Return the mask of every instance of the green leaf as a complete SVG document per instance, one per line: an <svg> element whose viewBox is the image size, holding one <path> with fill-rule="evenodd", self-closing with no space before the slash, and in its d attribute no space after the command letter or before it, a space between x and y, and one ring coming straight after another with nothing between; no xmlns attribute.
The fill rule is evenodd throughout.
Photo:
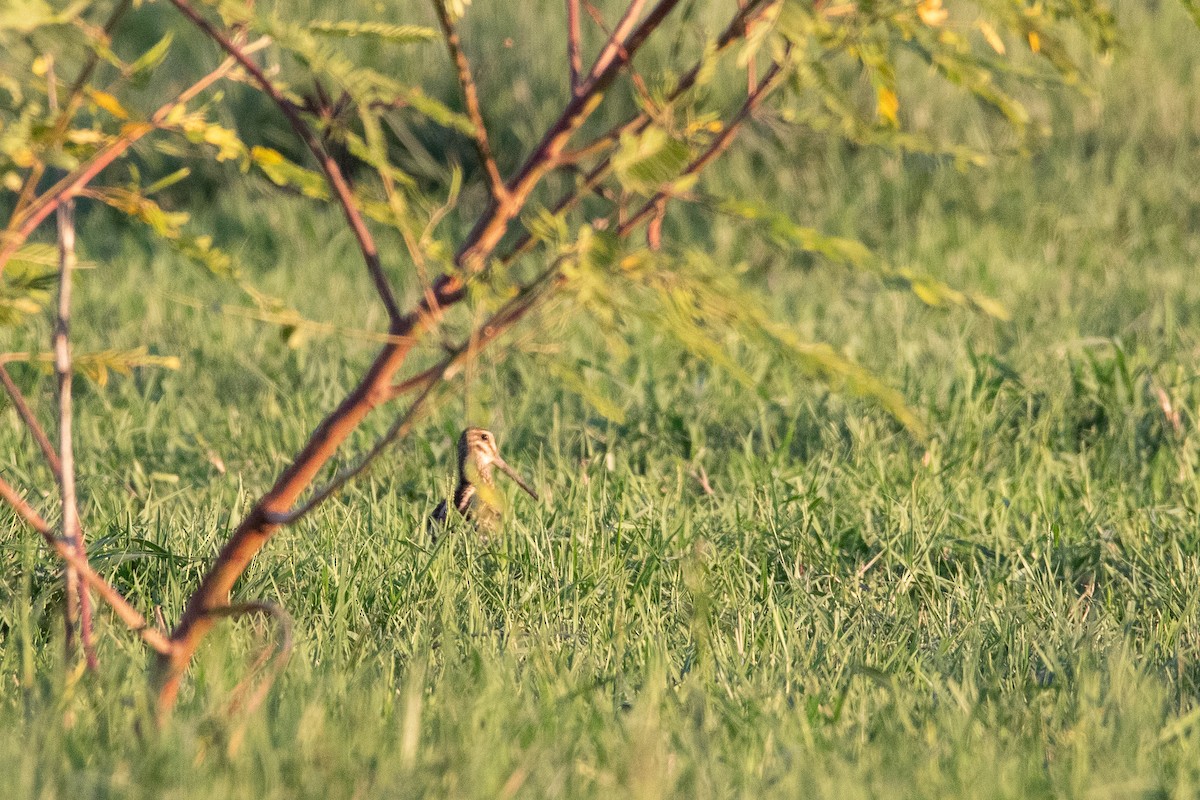
<svg viewBox="0 0 1200 800"><path fill-rule="evenodd" d="M623 187L631 191L648 195L656 192L664 185L677 179L692 157L686 143L672 137L659 126L652 125L640 134L626 133L621 136L620 145L612 160L615 172Z"/></svg>
<svg viewBox="0 0 1200 800"><path fill-rule="evenodd" d="M131 77L154 69L164 60L173 40L173 32L169 31L159 41L130 64L127 71Z"/></svg>
<svg viewBox="0 0 1200 800"><path fill-rule="evenodd" d="M337 20L312 22L306 28L313 33L331 37L346 38L364 36L380 39L391 43L402 44L424 43L436 39L438 35L434 29L422 26L368 21Z"/></svg>
<svg viewBox="0 0 1200 800"><path fill-rule="evenodd" d="M251 150L251 159L274 184L283 187L293 187L307 196L319 199L328 199L330 195L324 175L300 166L291 161L274 149L255 145Z"/></svg>

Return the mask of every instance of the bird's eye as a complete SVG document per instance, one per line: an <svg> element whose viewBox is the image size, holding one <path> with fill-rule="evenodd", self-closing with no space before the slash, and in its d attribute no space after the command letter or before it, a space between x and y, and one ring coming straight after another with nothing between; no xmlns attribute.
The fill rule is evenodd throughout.
<svg viewBox="0 0 1200 800"><path fill-rule="evenodd" d="M480 437L482 441L488 441L490 437L487 433L482 433Z"/></svg>

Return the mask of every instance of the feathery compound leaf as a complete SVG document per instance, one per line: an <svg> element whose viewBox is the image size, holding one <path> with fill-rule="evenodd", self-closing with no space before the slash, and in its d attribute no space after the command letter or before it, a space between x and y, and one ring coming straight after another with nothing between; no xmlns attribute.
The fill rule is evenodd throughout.
<svg viewBox="0 0 1200 800"><path fill-rule="evenodd" d="M307 27L312 33L325 36L345 38L363 36L375 38L398 44L411 44L429 42L437 37L437 32L431 28L413 25L378 22L346 21L321 21L310 23Z"/></svg>
<svg viewBox="0 0 1200 800"><path fill-rule="evenodd" d="M659 190L663 185L676 179L687 165L691 155L688 146L683 142L674 138L660 127L652 125L640 134L624 133L621 137L619 149L612 159L613 166L619 180L626 189L643 194L650 194Z"/></svg>
<svg viewBox="0 0 1200 800"><path fill-rule="evenodd" d="M102 387L107 385L110 373L115 372L124 376L131 375L134 368L155 367L176 370L180 368L181 362L177 356L163 356L150 354L145 346L126 350L113 349L73 355L73 367L75 372L85 377ZM23 362L37 365L47 372L53 371L54 353L47 351L35 353L3 353L3 362Z"/></svg>
<svg viewBox="0 0 1200 800"><path fill-rule="evenodd" d="M318 199L328 199L329 195L328 185L322 175L294 163L274 149L255 145L250 151L251 159L273 183L281 187L293 187L306 196Z"/></svg>

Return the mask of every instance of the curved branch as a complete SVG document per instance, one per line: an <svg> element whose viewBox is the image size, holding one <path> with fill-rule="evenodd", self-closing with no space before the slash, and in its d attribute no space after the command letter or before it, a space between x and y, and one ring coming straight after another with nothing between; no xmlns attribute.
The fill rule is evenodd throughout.
<svg viewBox="0 0 1200 800"><path fill-rule="evenodd" d="M262 702L289 659L294 646L294 625L291 616L279 605L266 601L249 601L213 608L206 613L210 619L233 618L255 615L271 618L276 624L278 633L274 648L264 648L251 666L247 669L245 678L232 690L228 714L253 712ZM272 663L267 678L261 682L252 694L247 695L251 679L268 661Z"/></svg>

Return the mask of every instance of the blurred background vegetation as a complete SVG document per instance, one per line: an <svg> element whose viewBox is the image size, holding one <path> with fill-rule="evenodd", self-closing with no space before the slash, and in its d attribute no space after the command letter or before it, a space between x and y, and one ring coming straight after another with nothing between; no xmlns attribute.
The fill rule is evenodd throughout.
<svg viewBox="0 0 1200 800"><path fill-rule="evenodd" d="M922 444L864 403L782 376L768 355L739 353L759 392L685 357L653 330L631 329L622 350L580 318L543 333L517 356L476 366L467 400L430 418L411 444L267 551L246 576L239 595L276 597L296 615L301 643L266 709L231 726L218 706L253 647L249 625L207 647L175 725L157 739L130 739L142 687L142 648L114 631L97 684L65 691L47 667L59 657L52 562L14 521L4 536L0 716L13 735L0 738L0 760L17 796L334 797L437 794L455 796L1190 797L1200 784L1198 489L1200 133L1200 33L1176 3L1118 2L1119 45L1074 87L1033 105L1030 138L1010 138L976 105L949 96L911 62L899 111L938 137L1008 154L983 167L844 141L798 125L761 127L702 182L714 195L751 196L803 226L865 242L884 262L999 301L1012 319L929 304L868 274L775 246L759 224L677 204L666 221L676 237L737 272L803 339L828 342L899 388L932 430ZM129 223L101 209L80 220L81 255L96 265L79 276L79 348L152 346L183 365L80 391L78 444L94 561L142 608L178 609L233 523L370 359L374 346L351 335L297 335L226 313L242 296ZM378 329L383 321L338 215L228 167L173 188L208 200L196 219L268 295L344 330ZM553 115L563 93L562 55L533 37L559 5L477 3L464 24L504 168ZM499 432L503 451L552 498L537 509L517 499L509 538L485 548L464 537L431 551L420 522L448 488L453 442L466 416ZM414 171L435 187L473 163L465 143L413 125L403 142ZM46 482L14 414L3 412L0 442L4 471L30 486ZM286 151L291 141L275 112L250 93L236 98L240 133ZM148 44L174 24L162 8L136 17ZM566 362L589 384L585 399L546 377ZM36 327L10 332L10 350L41 348L49 331ZM199 64L215 63L214 50L180 32L175 45ZM378 51L379 66L404 76L415 51ZM449 102L455 92L449 67L424 90ZM18 377L48 404L51 384L31 368ZM468 194L450 226L464 226L483 197ZM360 18L396 17L391 5L363 3ZM415 52L440 64L446 56L435 42ZM362 430L360 444L388 423L380 419ZM400 13L430 24L424 5Z"/></svg>

